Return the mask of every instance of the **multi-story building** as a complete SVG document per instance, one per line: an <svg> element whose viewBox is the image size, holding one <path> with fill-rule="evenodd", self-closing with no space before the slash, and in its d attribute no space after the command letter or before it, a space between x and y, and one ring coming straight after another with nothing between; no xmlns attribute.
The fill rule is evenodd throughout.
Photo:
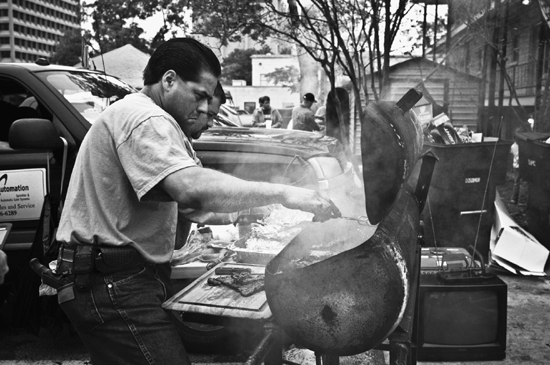
<svg viewBox="0 0 550 365"><path fill-rule="evenodd" d="M495 134L496 130L501 130L505 137L511 138L515 130L531 115L535 116L535 125L539 124L540 130L549 128L546 121L550 102L550 51L550 29L547 15L550 2L546 0L487 0L483 1L460 0L458 1L444 1L453 7L450 19L452 26L450 37L447 48L443 40L437 50L440 55L447 55L446 65L477 77L481 80L478 103L479 107L478 126L483 131Z"/></svg>
<svg viewBox="0 0 550 365"><path fill-rule="evenodd" d="M80 2L76 0L0 0L0 62L33 62L40 57L48 58L55 50L56 43L68 30L80 28Z"/></svg>

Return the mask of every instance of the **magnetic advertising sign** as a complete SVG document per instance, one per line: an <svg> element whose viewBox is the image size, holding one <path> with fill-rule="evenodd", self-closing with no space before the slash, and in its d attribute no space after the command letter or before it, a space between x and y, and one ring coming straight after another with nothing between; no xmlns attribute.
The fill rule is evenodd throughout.
<svg viewBox="0 0 550 365"><path fill-rule="evenodd" d="M35 169L8 170L0 171L0 222L10 221L33 220L40 219L44 198L47 192L46 168L37 168Z"/></svg>

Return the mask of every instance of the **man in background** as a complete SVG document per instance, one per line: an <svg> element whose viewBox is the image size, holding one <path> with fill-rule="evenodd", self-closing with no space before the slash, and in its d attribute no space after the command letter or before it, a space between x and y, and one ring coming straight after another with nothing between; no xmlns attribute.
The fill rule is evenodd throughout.
<svg viewBox="0 0 550 365"><path fill-rule="evenodd" d="M176 234L176 240L175 249L177 250L183 247L186 243L188 238L192 223L196 223L216 225L225 225L234 223L238 217L238 213L222 213L200 212L182 209L178 211L178 222ZM192 135L193 140L199 139L203 130L207 130L213 126L213 121L219 112L221 105L226 102L225 93L221 84L219 82L210 101L208 102L208 113L199 113L195 111L189 118L189 120L194 120L201 125L205 125L199 132ZM197 163L202 166L201 162L197 159Z"/></svg>
<svg viewBox="0 0 550 365"><path fill-rule="evenodd" d="M263 96L259 98L259 107L254 110L253 115L253 123L252 127L267 128L281 128L282 124L282 118L278 110L271 107L270 104L270 96Z"/></svg>
<svg viewBox="0 0 550 365"><path fill-rule="evenodd" d="M302 98L301 104L292 110L292 121L294 130L315 131L320 131L319 125L315 122L315 118L314 113L311 109L312 105L316 102L314 95L311 93L305 93Z"/></svg>

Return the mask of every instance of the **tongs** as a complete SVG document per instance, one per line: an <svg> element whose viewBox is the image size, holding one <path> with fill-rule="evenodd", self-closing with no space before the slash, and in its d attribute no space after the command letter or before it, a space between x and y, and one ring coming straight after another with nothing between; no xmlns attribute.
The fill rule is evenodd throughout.
<svg viewBox="0 0 550 365"><path fill-rule="evenodd" d="M342 216L338 218L356 221L357 222L361 225L368 226L372 226L367 216L352 217Z"/></svg>

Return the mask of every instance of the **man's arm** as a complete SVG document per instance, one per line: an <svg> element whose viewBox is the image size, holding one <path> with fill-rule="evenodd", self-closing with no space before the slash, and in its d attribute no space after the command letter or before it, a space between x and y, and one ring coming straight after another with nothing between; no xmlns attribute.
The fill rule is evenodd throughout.
<svg viewBox="0 0 550 365"><path fill-rule="evenodd" d="M304 124L306 124L311 131L320 131L320 128L316 121L315 122L314 116L313 114L309 114L304 117Z"/></svg>
<svg viewBox="0 0 550 365"><path fill-rule="evenodd" d="M276 109L274 109L272 114L272 118L273 122L272 128L281 128L282 126L282 117L278 110Z"/></svg>
<svg viewBox="0 0 550 365"><path fill-rule="evenodd" d="M178 203L181 209L189 208L202 211L228 213L265 205L280 204L290 209L297 209L314 213L320 221L340 216L339 210L330 200L313 190L280 184L274 184L263 182L247 181L211 169L196 167L189 167L175 172L166 177L159 185Z"/></svg>
<svg viewBox="0 0 550 365"><path fill-rule="evenodd" d="M240 212L226 213L219 213L199 211L188 209L185 210L180 210L179 214L187 220L194 223L214 225L226 225L235 223L237 220Z"/></svg>

